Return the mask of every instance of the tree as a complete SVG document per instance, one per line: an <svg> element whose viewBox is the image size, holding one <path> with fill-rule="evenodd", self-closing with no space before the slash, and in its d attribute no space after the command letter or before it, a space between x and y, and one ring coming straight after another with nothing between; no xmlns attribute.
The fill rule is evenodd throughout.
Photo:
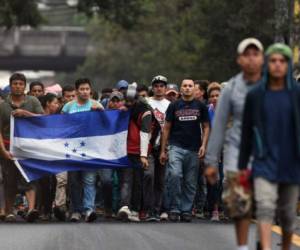
<svg viewBox="0 0 300 250"><path fill-rule="evenodd" d="M198 24L195 29L199 36L205 37L205 48L199 58L200 61L205 61L204 70L208 78L223 81L227 79L234 74L238 70L235 61L237 44L243 39L247 37L257 37L266 46L273 42L274 36L274 26L275 22L274 15L274 1L266 0L256 0L258 1L246 0L242 1L236 0L227 1L217 0L203 0L198 2L196 9L198 14L196 23Z"/></svg>
<svg viewBox="0 0 300 250"><path fill-rule="evenodd" d="M132 29L136 23L138 23L140 16L145 15L147 6L147 0L79 0L78 5L78 10L85 13L89 16L91 16L95 13L99 14L107 20L114 22L126 29Z"/></svg>
<svg viewBox="0 0 300 250"><path fill-rule="evenodd" d="M168 0L164 1L156 0L138 1L143 4L139 7L146 13L139 16L133 26L128 26L119 19L109 18L101 14L94 18L89 27L96 49L95 53L88 57L85 64L79 69L78 74L88 74L99 83L98 89L104 86L112 86L117 80L124 79L141 83L148 84L153 76L159 74L166 75L171 82L179 83L186 75L195 79L206 79L220 81L225 81L238 71L235 60L236 56L236 49L239 42L246 37L257 37L266 46L272 43L275 35L274 0L259 0L255 1L249 0L233 0L229 1L219 0L203 0L199 1L181 0ZM123 5L128 1L122 1Z"/></svg>
<svg viewBox="0 0 300 250"><path fill-rule="evenodd" d="M33 27L37 27L43 20L43 19L37 7L36 1L32 0L0 0L0 25L9 28L16 26L28 25Z"/></svg>

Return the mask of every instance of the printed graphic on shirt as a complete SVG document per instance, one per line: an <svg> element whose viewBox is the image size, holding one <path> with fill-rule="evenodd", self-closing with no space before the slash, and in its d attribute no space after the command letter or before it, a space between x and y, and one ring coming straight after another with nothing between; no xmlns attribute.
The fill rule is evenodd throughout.
<svg viewBox="0 0 300 250"><path fill-rule="evenodd" d="M165 113L162 112L156 108L153 110L154 115L156 119L159 123L162 128L163 128L165 121Z"/></svg>
<svg viewBox="0 0 300 250"><path fill-rule="evenodd" d="M178 120L181 121L196 121L200 115L200 110L198 109L183 109L175 111L175 115Z"/></svg>

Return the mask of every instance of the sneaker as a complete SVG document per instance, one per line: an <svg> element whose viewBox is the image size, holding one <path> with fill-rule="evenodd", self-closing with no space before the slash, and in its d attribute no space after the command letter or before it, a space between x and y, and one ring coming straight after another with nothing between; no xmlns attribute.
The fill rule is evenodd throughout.
<svg viewBox="0 0 300 250"><path fill-rule="evenodd" d="M219 212L219 218L220 220L229 221L230 219L224 211L220 211L222 212Z"/></svg>
<svg viewBox="0 0 300 250"><path fill-rule="evenodd" d="M170 212L169 216L169 220L172 222L178 222L180 219L179 213L174 212Z"/></svg>
<svg viewBox="0 0 300 250"><path fill-rule="evenodd" d="M14 214L10 214L6 216L5 219L6 222L15 222L16 220L16 216Z"/></svg>
<svg viewBox="0 0 300 250"><path fill-rule="evenodd" d="M86 212L86 214L85 221L88 222L92 222L96 220L97 219L97 215L95 211L90 210Z"/></svg>
<svg viewBox="0 0 300 250"><path fill-rule="evenodd" d="M160 216L155 212L150 212L152 213L148 213L146 219L144 219L148 222L159 222L160 220Z"/></svg>
<svg viewBox="0 0 300 250"><path fill-rule="evenodd" d="M76 222L80 221L81 217L81 214L77 212L73 213L72 214L70 220L72 222Z"/></svg>
<svg viewBox="0 0 300 250"><path fill-rule="evenodd" d="M56 218L60 221L65 221L66 219L66 211L64 207L59 207L55 206L53 209L53 211L55 218Z"/></svg>
<svg viewBox="0 0 300 250"><path fill-rule="evenodd" d="M205 215L203 209L200 209L196 211L195 216L197 219L205 219Z"/></svg>
<svg viewBox="0 0 300 250"><path fill-rule="evenodd" d="M132 211L128 218L129 221L134 222L140 222L139 215L139 213L138 212Z"/></svg>
<svg viewBox="0 0 300 250"><path fill-rule="evenodd" d="M124 206L119 210L117 215L118 219L123 220L128 220L130 215L131 215L131 211L129 210L128 206Z"/></svg>
<svg viewBox="0 0 300 250"><path fill-rule="evenodd" d="M51 221L52 217L51 218L51 214L43 214L39 216L39 220L46 222L47 221Z"/></svg>
<svg viewBox="0 0 300 250"><path fill-rule="evenodd" d="M160 215L160 220L163 221L168 221L168 213L164 212Z"/></svg>
<svg viewBox="0 0 300 250"><path fill-rule="evenodd" d="M220 221L219 214L219 212L217 211L213 211L211 219L211 221Z"/></svg>
<svg viewBox="0 0 300 250"><path fill-rule="evenodd" d="M24 219L26 219L27 211L23 210L17 210L17 215L23 218Z"/></svg>
<svg viewBox="0 0 300 250"><path fill-rule="evenodd" d="M26 216L26 218L27 222L32 223L36 221L39 217L39 214L37 210L34 209L30 211L29 210Z"/></svg>
<svg viewBox="0 0 300 250"><path fill-rule="evenodd" d="M184 222L188 222L188 223L192 221L192 214L188 213L183 213L181 216L181 221Z"/></svg>

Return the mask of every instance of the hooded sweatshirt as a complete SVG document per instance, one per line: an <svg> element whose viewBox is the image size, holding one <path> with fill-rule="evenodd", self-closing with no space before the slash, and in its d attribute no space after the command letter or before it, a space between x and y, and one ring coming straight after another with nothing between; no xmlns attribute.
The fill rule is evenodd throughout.
<svg viewBox="0 0 300 250"><path fill-rule="evenodd" d="M300 184L300 87L294 80L292 74L292 65L290 62L288 73L286 77L286 84L285 89L278 91L272 91L268 89L268 72L266 69L262 81L247 94L245 105L245 111L243 119L241 145L239 160L239 169L246 169L250 155L254 156L252 167L254 177L261 177L275 183L294 184Z"/></svg>
<svg viewBox="0 0 300 250"><path fill-rule="evenodd" d="M212 166L218 168L219 160L221 155L221 151L224 147L224 170L238 172L238 161L241 133L241 126L244 108L244 104L246 95L252 86L254 84L251 84L245 80L242 73L240 73L231 79L221 93L213 120L212 129L209 139L205 159L205 164L208 166Z"/></svg>

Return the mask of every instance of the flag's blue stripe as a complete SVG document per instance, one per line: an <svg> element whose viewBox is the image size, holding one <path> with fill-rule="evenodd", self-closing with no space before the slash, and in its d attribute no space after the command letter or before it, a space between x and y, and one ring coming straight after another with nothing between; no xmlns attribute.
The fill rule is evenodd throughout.
<svg viewBox="0 0 300 250"><path fill-rule="evenodd" d="M99 111L83 112L72 114L65 114L24 118L15 118L14 133L15 137L39 139L73 138L112 135L127 130L129 121L129 111L108 110L110 111Z"/></svg>
<svg viewBox="0 0 300 250"><path fill-rule="evenodd" d="M27 159L18 161L30 181L38 179L44 176L52 174L56 174L67 171L80 171L99 170L105 168L115 169L120 168L137 167L139 166L132 166L129 162L128 157L124 157L116 160L108 160L110 161L99 159L93 159L85 161L63 160L52 161L48 161L33 159Z"/></svg>

